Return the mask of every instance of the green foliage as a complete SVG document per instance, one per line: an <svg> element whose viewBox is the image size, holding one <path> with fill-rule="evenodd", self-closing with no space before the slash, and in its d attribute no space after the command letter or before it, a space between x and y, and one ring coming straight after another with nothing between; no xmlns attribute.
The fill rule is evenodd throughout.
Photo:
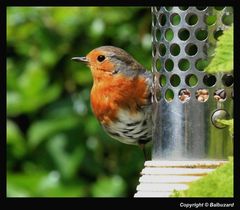
<svg viewBox="0 0 240 210"><path fill-rule="evenodd" d="M215 55L211 62L210 63L206 68L206 71L209 73L215 73L224 71L225 72L231 72L233 69L233 26L230 27L230 28L224 31L223 35L219 37L219 41L217 42L217 46L215 50Z"/></svg>
<svg viewBox="0 0 240 210"><path fill-rule="evenodd" d="M28 137L29 141L28 143L30 148L36 148L42 141L47 139L47 137L51 136L51 135L65 130L70 129L75 126L76 126L77 123L79 123L77 118L71 117L59 117L55 119L49 119L38 121L30 126L28 130Z"/></svg>
<svg viewBox="0 0 240 210"><path fill-rule="evenodd" d="M122 144L108 137L104 132L91 111L89 98L92 81L91 71L85 66L71 61L71 57L84 55L93 49L102 45L113 45L125 49L147 68L151 68L151 15L150 8L133 7L7 7L7 172L7 195L11 197L16 196L41 196L45 197L82 196L133 196L139 177L139 173L143 166L144 158L140 149L136 147Z"/></svg>
<svg viewBox="0 0 240 210"><path fill-rule="evenodd" d="M229 162L222 166L221 166L206 176L196 181L191 183L188 190L183 191L177 191L173 192L172 197L233 197L233 158L230 158Z"/></svg>
<svg viewBox="0 0 240 210"><path fill-rule="evenodd" d="M124 192L126 188L126 184L122 179L122 178L118 176L114 176L110 178L106 177L100 177L99 179L93 187L93 188L92 192L94 197L107 197L116 196L120 196L124 195Z"/></svg>
<svg viewBox="0 0 240 210"><path fill-rule="evenodd" d="M233 70L233 52L234 54L233 45L233 25L224 31L223 35L220 36L218 42L217 40L217 45L215 50L215 54L210 64L206 63L205 67L206 72L210 73L227 72L232 72ZM229 126L229 130L231 135L233 136L234 129L233 125L234 119L229 119L231 120L218 120L223 124Z"/></svg>
<svg viewBox="0 0 240 210"><path fill-rule="evenodd" d="M234 128L234 120L232 119L228 120L217 120L224 125L229 126L229 131L232 136L233 136Z"/></svg>
<svg viewBox="0 0 240 210"><path fill-rule="evenodd" d="M7 120L7 144L10 148L11 146L11 152L12 152L11 156L18 158L21 158L26 152L26 143L24 142L24 138L22 133L18 126L12 121L11 120Z"/></svg>
<svg viewBox="0 0 240 210"><path fill-rule="evenodd" d="M61 197L84 196L84 191L82 188L83 183L79 182L73 183L67 185L61 184L60 174L56 171L47 172L39 171L35 171L37 172L32 171L31 174L25 173L18 174L8 173L8 177L7 186L8 184L7 192L7 196L22 197L38 196L47 197Z"/></svg>

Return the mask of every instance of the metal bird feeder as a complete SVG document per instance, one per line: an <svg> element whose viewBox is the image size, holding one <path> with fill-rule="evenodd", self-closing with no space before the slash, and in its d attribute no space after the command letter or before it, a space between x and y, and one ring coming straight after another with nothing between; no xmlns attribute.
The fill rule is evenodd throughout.
<svg viewBox="0 0 240 210"><path fill-rule="evenodd" d="M167 197L173 189L179 190L188 188L186 183L197 179L200 174L204 175L218 166L226 162L227 158L233 154L233 142L228 128L222 124L217 120L233 118L233 74L222 72L215 74L208 74L204 69L213 57L217 41L219 37L233 22L233 7L152 7L152 54L153 62L152 69L155 79L154 91L155 95L153 119L154 124L153 131L153 138L152 161L146 161L135 197L148 196L163 197Z"/></svg>

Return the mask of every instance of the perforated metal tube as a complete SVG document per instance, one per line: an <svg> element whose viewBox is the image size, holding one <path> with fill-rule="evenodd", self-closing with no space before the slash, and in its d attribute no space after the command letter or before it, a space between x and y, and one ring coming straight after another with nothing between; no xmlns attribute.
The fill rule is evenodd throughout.
<svg viewBox="0 0 240 210"><path fill-rule="evenodd" d="M228 128L219 126L214 120L212 116L220 114L224 118L233 118L233 75L222 72L214 75L209 75L204 71L205 65L211 61L216 45L216 41L226 28L232 24L233 20L232 7L152 7L152 40L153 72L155 75L155 91L154 114L153 144L152 159L154 160L171 159L176 160L183 159L225 159L232 154L233 147L232 140ZM220 110L224 110L225 114Z"/></svg>

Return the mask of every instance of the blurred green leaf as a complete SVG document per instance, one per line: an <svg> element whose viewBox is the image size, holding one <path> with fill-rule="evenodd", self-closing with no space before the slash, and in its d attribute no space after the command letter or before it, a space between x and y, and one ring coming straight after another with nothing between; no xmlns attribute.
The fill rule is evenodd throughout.
<svg viewBox="0 0 240 210"><path fill-rule="evenodd" d="M41 66L36 62L30 61L32 62L28 62L28 65L27 65L25 70L22 75L18 78L18 86L19 90L24 94L22 95L33 95L37 93L39 91L43 90L44 88L47 84L48 83L48 79L47 74L44 69L41 69Z"/></svg>
<svg viewBox="0 0 240 210"><path fill-rule="evenodd" d="M60 134L55 136L48 142L48 149L54 160L56 164L64 179L69 179L74 177L74 175L78 169L78 167L81 163L83 159L85 153L84 148L78 145L69 153L66 152L67 142L69 141L66 136ZM80 141L78 140L80 139L75 139L76 142Z"/></svg>
<svg viewBox="0 0 240 210"><path fill-rule="evenodd" d="M28 138L28 143L30 147L30 148L34 149L35 148L43 141L57 133L61 131L63 131L72 128L72 127L77 125L78 121L78 119L74 117L68 116L70 117L59 118L51 119L47 119L35 122L30 127L27 134Z"/></svg>
<svg viewBox="0 0 240 210"><path fill-rule="evenodd" d="M217 46L215 50L215 55L211 62L210 63L206 68L205 70L209 73L216 73L222 71L226 72L230 72L233 71L233 26L230 27L230 28L224 31L223 35L219 37L219 41L217 42Z"/></svg>
<svg viewBox="0 0 240 210"><path fill-rule="evenodd" d="M14 123L14 121L7 119L7 145L11 145L11 151L14 155L14 156L18 157L22 157L26 152L26 143L24 140L23 134L22 133L18 127L17 124ZM8 152L10 152L9 150Z"/></svg>
<svg viewBox="0 0 240 210"><path fill-rule="evenodd" d="M8 116L16 116L23 113L27 113L35 111L44 105L55 99L59 96L60 91L60 87L57 85L52 85L45 94L42 92L37 95L38 93L32 96L34 97L26 96L22 95L16 92L7 92L7 108Z"/></svg>
<svg viewBox="0 0 240 210"><path fill-rule="evenodd" d="M100 125L99 123L94 116L89 116L87 120L87 122L88 126L85 128L87 133L89 134L93 134L93 135L98 133L98 129L102 127Z"/></svg>
<svg viewBox="0 0 240 210"><path fill-rule="evenodd" d="M229 127L229 131L232 136L233 136L234 130L234 120L233 119L227 120L219 119L218 121L224 125L230 126Z"/></svg>
<svg viewBox="0 0 240 210"><path fill-rule="evenodd" d="M81 85L87 85L92 84L92 78L91 71L85 67L81 67L77 65L74 65L75 67L74 71L72 72L73 76L78 84ZM76 69L79 69L77 72Z"/></svg>
<svg viewBox="0 0 240 210"><path fill-rule="evenodd" d="M90 30L91 30L91 34L94 36L99 36L104 33L105 28L105 24L103 20L100 18L96 18L91 25Z"/></svg>
<svg viewBox="0 0 240 210"><path fill-rule="evenodd" d="M7 197L29 197L33 196L54 197L72 197L76 196L79 197L84 196L84 190L85 186L81 183L74 183L62 184L60 181L60 174L56 171L51 171L48 173L40 171L36 171L30 174L26 173L27 174L18 174L8 173L7 180Z"/></svg>
<svg viewBox="0 0 240 210"><path fill-rule="evenodd" d="M94 197L116 197L123 196L126 186L126 185L123 180L120 176L114 175L116 176L110 177L100 177L97 182L93 185L92 189L92 193Z"/></svg>

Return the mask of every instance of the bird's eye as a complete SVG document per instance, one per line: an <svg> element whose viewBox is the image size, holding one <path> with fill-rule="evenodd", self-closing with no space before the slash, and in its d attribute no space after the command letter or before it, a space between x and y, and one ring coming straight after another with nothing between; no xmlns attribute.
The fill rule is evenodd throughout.
<svg viewBox="0 0 240 210"><path fill-rule="evenodd" d="M97 58L98 61L101 62L105 60L105 56L103 55L99 55Z"/></svg>

